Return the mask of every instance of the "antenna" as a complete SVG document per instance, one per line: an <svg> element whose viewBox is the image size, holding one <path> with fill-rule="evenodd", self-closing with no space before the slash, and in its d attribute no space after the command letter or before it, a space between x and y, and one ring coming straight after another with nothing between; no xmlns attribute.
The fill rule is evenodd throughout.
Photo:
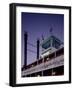
<svg viewBox="0 0 73 90"><path fill-rule="evenodd" d="M49 32L52 37L53 33L52 30L53 32L53 28L51 27L49 31Z"/></svg>
<svg viewBox="0 0 73 90"><path fill-rule="evenodd" d="M42 33L42 40L44 40L44 37Z"/></svg>

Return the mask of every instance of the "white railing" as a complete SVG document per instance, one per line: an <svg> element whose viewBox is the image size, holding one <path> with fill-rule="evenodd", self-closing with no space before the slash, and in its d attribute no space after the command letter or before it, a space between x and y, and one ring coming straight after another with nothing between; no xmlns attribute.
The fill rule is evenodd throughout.
<svg viewBox="0 0 73 90"><path fill-rule="evenodd" d="M37 72L44 70L53 68L64 65L64 55L60 55L62 56L59 56L50 60L49 60L46 62L44 62L36 66L30 68L23 71L22 70L22 75L26 75Z"/></svg>

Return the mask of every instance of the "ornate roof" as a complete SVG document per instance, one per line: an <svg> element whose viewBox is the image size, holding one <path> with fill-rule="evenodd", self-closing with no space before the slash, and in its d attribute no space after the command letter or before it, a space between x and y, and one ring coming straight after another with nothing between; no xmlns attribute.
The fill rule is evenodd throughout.
<svg viewBox="0 0 73 90"><path fill-rule="evenodd" d="M43 41L41 45L42 45L42 48L47 49L48 47L52 47L53 46L54 48L54 44L58 43L60 47L61 43L62 44L64 43L56 37L55 36L51 36L49 37L45 40Z"/></svg>

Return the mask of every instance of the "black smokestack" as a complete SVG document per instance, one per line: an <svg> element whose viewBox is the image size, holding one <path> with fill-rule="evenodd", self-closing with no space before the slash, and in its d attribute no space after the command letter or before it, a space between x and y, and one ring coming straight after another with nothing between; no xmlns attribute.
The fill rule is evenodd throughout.
<svg viewBox="0 0 73 90"><path fill-rule="evenodd" d="M37 43L37 59L39 59L39 50L40 42L38 38Z"/></svg>
<svg viewBox="0 0 73 90"><path fill-rule="evenodd" d="M26 31L24 34L24 66L26 70L27 62L27 42L28 36Z"/></svg>

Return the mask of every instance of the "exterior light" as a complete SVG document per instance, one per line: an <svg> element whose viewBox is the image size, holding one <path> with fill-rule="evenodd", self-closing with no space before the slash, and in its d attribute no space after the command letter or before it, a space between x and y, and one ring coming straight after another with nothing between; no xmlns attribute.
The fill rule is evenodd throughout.
<svg viewBox="0 0 73 90"><path fill-rule="evenodd" d="M47 60L48 62L49 58L47 58Z"/></svg>
<svg viewBox="0 0 73 90"><path fill-rule="evenodd" d="M37 77L40 77L40 75L37 75Z"/></svg>
<svg viewBox="0 0 73 90"><path fill-rule="evenodd" d="M52 75L55 75L56 73L57 72L52 72Z"/></svg>

